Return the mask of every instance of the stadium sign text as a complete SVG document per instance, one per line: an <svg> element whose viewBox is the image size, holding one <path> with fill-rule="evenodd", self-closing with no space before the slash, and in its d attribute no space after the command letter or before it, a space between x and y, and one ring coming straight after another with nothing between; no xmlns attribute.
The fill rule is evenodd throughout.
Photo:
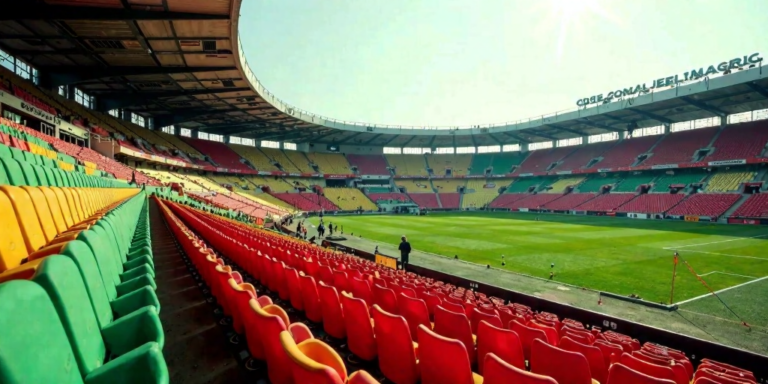
<svg viewBox="0 0 768 384"><path fill-rule="evenodd" d="M644 94L649 92L654 89L662 88L678 84L678 83L697 79L749 65L760 63L763 59L758 52L752 54L722 62L716 65L711 65L706 68L702 67L697 69L693 69L680 75L676 75L658 78L651 81L649 86L645 83L640 84L598 95L579 99L576 104L580 107L592 104L611 101L615 98Z"/></svg>

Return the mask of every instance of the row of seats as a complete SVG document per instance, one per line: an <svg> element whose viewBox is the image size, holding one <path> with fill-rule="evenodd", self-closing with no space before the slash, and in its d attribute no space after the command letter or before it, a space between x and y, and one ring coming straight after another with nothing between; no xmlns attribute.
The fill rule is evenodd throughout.
<svg viewBox="0 0 768 384"><path fill-rule="evenodd" d="M328 174L353 174L349 163L344 155L336 153L330 153L308 152L307 157L317 166L321 173Z"/></svg>
<svg viewBox="0 0 768 384"><path fill-rule="evenodd" d="M546 193L556 193L561 194L567 192L568 187L576 187L586 178L582 177L565 177L556 181L550 185Z"/></svg>
<svg viewBox="0 0 768 384"><path fill-rule="evenodd" d="M545 205L544 204L544 208L551 210L572 210L581 205L594 198L595 198L596 194L592 193L570 193Z"/></svg>
<svg viewBox="0 0 768 384"><path fill-rule="evenodd" d="M460 209L462 195L458 193L438 193L438 197L440 201L440 205L445 209Z"/></svg>
<svg viewBox="0 0 768 384"><path fill-rule="evenodd" d="M515 171L516 174L537 173L546 172L553 163L560 161L577 149L577 147L558 147L560 148L546 149L532 151L529 155Z"/></svg>
<svg viewBox="0 0 768 384"><path fill-rule="evenodd" d="M367 195L371 201L375 202L384 201L390 201L395 200L393 201L407 202L411 200L408 195L401 193L368 193Z"/></svg>
<svg viewBox="0 0 768 384"><path fill-rule="evenodd" d="M698 193L688 197L666 213L669 215L693 215L713 217L717 218L722 215L741 198L741 194L706 194Z"/></svg>
<svg viewBox="0 0 768 384"><path fill-rule="evenodd" d="M430 154L425 155L428 167L432 170L433 174L438 175L446 175L449 168L453 176L463 176L468 174L473 155L467 154Z"/></svg>
<svg viewBox="0 0 768 384"><path fill-rule="evenodd" d="M427 177L428 175L427 166L425 157L418 155L399 155L387 154L385 157L390 167L394 170L394 174L401 176L420 176Z"/></svg>
<svg viewBox="0 0 768 384"><path fill-rule="evenodd" d="M727 170L729 171L717 171L708 181L706 187L706 192L733 192L738 191L742 183L750 182L755 177L755 172L745 171Z"/></svg>
<svg viewBox="0 0 768 384"><path fill-rule="evenodd" d="M182 138L182 140L186 142L206 155L215 163L220 167L234 170L248 172L253 171L253 169L249 167L243 162L241 157L229 147L226 144L214 141L189 138Z"/></svg>
<svg viewBox="0 0 768 384"><path fill-rule="evenodd" d="M357 167L357 173L361 175L390 175L391 173L388 168L387 159L381 155L360 155L350 154L346 156L350 165Z"/></svg>
<svg viewBox="0 0 768 384"><path fill-rule="evenodd" d="M490 208L503 208L512 209L512 205L518 201L523 199L530 195L524 193L507 193L499 195L495 200L491 201Z"/></svg>
<svg viewBox="0 0 768 384"><path fill-rule="evenodd" d="M685 163L689 163L694 161L694 155L697 150L707 147L719 129L718 127L713 127L709 128L696 129L665 135L652 151L652 155L640 164L646 166Z"/></svg>
<svg viewBox="0 0 768 384"><path fill-rule="evenodd" d="M630 138L622 140L617 144L606 151L602 156L602 160L593 165L591 169L606 169L632 166L637 160L638 156L648 152L651 148L663 136L646 136L637 138Z"/></svg>
<svg viewBox="0 0 768 384"><path fill-rule="evenodd" d="M636 192L641 185L645 185L649 184L654 180L654 176L649 174L641 173L637 173L633 174L629 174L625 175L616 188L611 191L620 192Z"/></svg>
<svg viewBox="0 0 768 384"><path fill-rule="evenodd" d="M286 237L239 226L224 219L169 203L170 207L216 248L233 260L233 266L227 266L189 231L179 231L181 240L188 239L193 260L227 315L231 315L236 332L245 334L253 358L266 360L270 379L274 383L344 383L347 379L347 369L330 345L314 340L311 333L302 323L291 324L283 308L272 304L272 299L257 295L251 284L243 284L238 268L248 273L283 301L304 314L310 322L321 323L330 340L341 339L355 356L366 361L377 361L381 372L389 381L400 384L422 383L426 384L513 383L650 383L657 384L718 383L731 377L752 384L755 376L742 369L706 359L695 373L691 363L682 352L651 343L640 344L636 339L611 331L603 332L598 328L587 329L581 323L512 303L408 273L387 269L376 264L349 256L336 254ZM357 373L349 377L349 382L375 383L369 375ZM181 221L170 217L181 228Z"/></svg>
<svg viewBox="0 0 768 384"><path fill-rule="evenodd" d="M586 168L589 162L602 154L616 144L616 142L601 142L597 143L578 147L578 149L568 156L562 162L552 169L552 171L569 171Z"/></svg>
<svg viewBox="0 0 768 384"><path fill-rule="evenodd" d="M11 215L2 218L7 236L3 236L2 256L5 261L9 251L13 260L20 241L27 242L27 249L43 242L39 238L55 232L60 219L74 218L76 224L57 236L53 245L28 257L29 261L0 275L0 383L169 383L169 373L163 356L164 334L159 317L160 305L155 293L154 269L145 192L137 190L28 187L22 188L2 186L0 196L1 213ZM54 204L44 206L48 196L57 191L70 193L81 208L70 212Z"/></svg>
<svg viewBox="0 0 768 384"><path fill-rule="evenodd" d="M432 209L436 209L440 208L440 204L438 200L437 194L433 193L409 193L408 195L409 199L420 207Z"/></svg>
<svg viewBox="0 0 768 384"><path fill-rule="evenodd" d="M466 188L469 191L463 195L462 202L462 208L481 208L485 206L495 199L499 195L498 191L503 185L507 185L512 181L507 179L490 180L480 179L468 179Z"/></svg>
<svg viewBox="0 0 768 384"><path fill-rule="evenodd" d="M764 218L768 217L768 193L752 194L732 215L732 217L753 218Z"/></svg>
<svg viewBox="0 0 768 384"><path fill-rule="evenodd" d="M367 211L375 211L379 208L370 199L357 188L324 188L323 192L326 198L327 198L342 210L355 210L359 207Z"/></svg>
<svg viewBox="0 0 768 384"><path fill-rule="evenodd" d="M435 191L439 193L453 193L458 192L458 189L466 186L466 179L433 179L431 181Z"/></svg>
<svg viewBox="0 0 768 384"><path fill-rule="evenodd" d="M730 125L720 134L713 144L714 150L710 155L706 157L705 161L718 161L736 159L745 159L760 156L765 149L768 142L768 122L764 120L759 121Z"/></svg>
<svg viewBox="0 0 768 384"><path fill-rule="evenodd" d="M277 198L280 199L299 210L311 212L318 212L323 210L331 212L340 210L338 207L324 196L313 193L273 193L272 195Z"/></svg>
<svg viewBox="0 0 768 384"><path fill-rule="evenodd" d="M691 184L696 183L700 183L705 176L706 178L706 172L694 170L694 171L677 170L670 173L665 173L654 181L654 191L661 192L667 192L672 185L682 185L686 187Z"/></svg>
<svg viewBox="0 0 768 384"><path fill-rule="evenodd" d="M537 187L545 181L539 177L525 177L523 178L519 178L513 181L508 187L506 191L508 193L525 193L529 192L532 187Z"/></svg>
<svg viewBox="0 0 768 384"><path fill-rule="evenodd" d="M429 179L396 179L395 183L398 188L405 188L405 192L409 194L434 193L431 183Z"/></svg>
<svg viewBox="0 0 768 384"><path fill-rule="evenodd" d="M640 195L626 203L616 209L617 212L653 213L664 213L671 209L682 201L686 196L682 193L675 194L663 193L649 193Z"/></svg>
<svg viewBox="0 0 768 384"><path fill-rule="evenodd" d="M606 186L610 186L612 187L618 182L618 178L615 176L608 176L604 177L599 175L595 175L590 177L578 186L578 191L584 193L592 192L593 193L597 193L602 192L602 188Z"/></svg>
<svg viewBox="0 0 768 384"><path fill-rule="evenodd" d="M589 200L582 204L574 208L583 211L608 212L614 211L619 207L625 204L637 196L632 193L608 193L596 196L593 200Z"/></svg>

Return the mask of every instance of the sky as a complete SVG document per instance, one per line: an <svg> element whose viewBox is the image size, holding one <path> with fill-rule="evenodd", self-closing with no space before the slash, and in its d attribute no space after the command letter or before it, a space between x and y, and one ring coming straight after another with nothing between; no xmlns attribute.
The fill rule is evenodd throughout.
<svg viewBox="0 0 768 384"><path fill-rule="evenodd" d="M509 122L575 108L578 99L689 71L757 52L768 57L768 0L481 0L245 0L241 8L240 31L244 52L254 73L268 90L290 105L324 116L355 122L417 126L462 126Z"/></svg>

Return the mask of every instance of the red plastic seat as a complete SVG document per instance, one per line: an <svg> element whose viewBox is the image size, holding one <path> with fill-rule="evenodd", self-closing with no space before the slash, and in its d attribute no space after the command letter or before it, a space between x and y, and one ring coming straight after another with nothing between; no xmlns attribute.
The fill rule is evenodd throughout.
<svg viewBox="0 0 768 384"><path fill-rule="evenodd" d="M379 367L383 375L390 381L396 384L414 384L418 382L419 376L417 357L418 345L412 341L407 322L403 317L383 311L378 305L373 305L374 332L376 339Z"/></svg>
<svg viewBox="0 0 768 384"><path fill-rule="evenodd" d="M346 271L333 270L333 278L332 285L336 288L339 293L344 292L349 292L350 290Z"/></svg>
<svg viewBox="0 0 768 384"><path fill-rule="evenodd" d="M442 301L438 296L428 292L425 292L422 297L426 304L430 316L433 316L434 314L435 307L442 304Z"/></svg>
<svg viewBox="0 0 768 384"><path fill-rule="evenodd" d="M271 281L273 282L274 291L277 292L280 299L287 301L290 299L288 288L285 278L284 267L285 269L283 262L275 259L270 260L270 266L272 273Z"/></svg>
<svg viewBox="0 0 768 384"><path fill-rule="evenodd" d="M720 368L715 371L732 371L734 372L736 376L740 376L748 379L756 383L756 379L753 373L742 368L710 359L706 358L701 359L701 364L713 365Z"/></svg>
<svg viewBox="0 0 768 384"><path fill-rule="evenodd" d="M719 372L717 372L707 368L703 368L699 367L696 372L694 376L694 382L704 378L712 380L720 384L735 384L754 383L753 381Z"/></svg>
<svg viewBox="0 0 768 384"><path fill-rule="evenodd" d="M289 293L291 306L295 309L299 311L303 311L304 307L302 297L302 292L301 285L298 273L296 269L287 266L284 270L285 278Z"/></svg>
<svg viewBox="0 0 768 384"><path fill-rule="evenodd" d="M617 362L610 367L606 384L674 384L674 381L670 380L653 377L630 368Z"/></svg>
<svg viewBox="0 0 768 384"><path fill-rule="evenodd" d="M382 287L378 285L374 284L372 291L373 303L380 306L384 311L395 314L399 313L396 293L391 289Z"/></svg>
<svg viewBox="0 0 768 384"><path fill-rule="evenodd" d="M360 358L367 361L371 361L375 359L377 355L377 350L376 341L374 337L373 327L367 304L362 299L350 297L348 293L342 293L341 300L343 315L346 328L347 338L347 344L350 351Z"/></svg>
<svg viewBox="0 0 768 384"><path fill-rule="evenodd" d="M470 363L474 365L477 360L474 338L469 321L463 312L459 313L445 309L439 305L435 310L434 332L442 336L459 340L465 347L469 356Z"/></svg>
<svg viewBox="0 0 768 384"><path fill-rule="evenodd" d="M675 382L676 380L676 376L672 369L668 366L657 365L640 359L625 352L620 356L619 363L627 367L642 373L655 377L669 380Z"/></svg>
<svg viewBox="0 0 768 384"><path fill-rule="evenodd" d="M359 370L350 375L347 384L382 384L375 379L367 372L363 370Z"/></svg>
<svg viewBox="0 0 768 384"><path fill-rule="evenodd" d="M620 358L623 353L621 346L607 341L598 339L593 345L598 348L602 351L606 367L610 367L612 363L618 362Z"/></svg>
<svg viewBox="0 0 768 384"><path fill-rule="evenodd" d="M465 308L461 305L447 300L443 300L442 304L439 305L445 309L453 312L465 314L466 316Z"/></svg>
<svg viewBox="0 0 768 384"><path fill-rule="evenodd" d="M560 340L559 347L565 350L580 353L585 356L588 361L592 378L604 384L607 377L607 370L602 351L598 347L587 345L576 341L566 336Z"/></svg>
<svg viewBox="0 0 768 384"><path fill-rule="evenodd" d="M577 341L583 344L592 345L594 344L595 338L594 336L587 332L582 332L576 331L570 328L568 328L563 330L563 336L569 337L573 340Z"/></svg>
<svg viewBox="0 0 768 384"><path fill-rule="evenodd" d="M333 285L334 280L333 271L330 266L326 265L321 265L318 270L318 275L319 275L317 280L318 284L320 281L324 282L328 285Z"/></svg>
<svg viewBox="0 0 768 384"><path fill-rule="evenodd" d="M323 321L322 309L316 284L314 278L310 276L300 276L299 279L301 283L302 297L302 304L303 302L305 316L312 322L319 323Z"/></svg>
<svg viewBox="0 0 768 384"><path fill-rule="evenodd" d="M371 289L369 284L367 280L363 280L358 278L353 278L350 283L350 289L353 297L358 298L364 300L369 307L373 305Z"/></svg>
<svg viewBox="0 0 768 384"><path fill-rule="evenodd" d="M269 305L262 308L258 308L252 305L252 308L255 313L254 322L261 343L268 368L268 375L271 382L275 384L292 384L293 380L290 361L283 348L280 342L280 333L284 331L289 331L296 342L300 342L312 338L311 332L307 329L305 325L300 323L290 325L287 314L279 306L273 305ZM251 330L249 329L246 334Z"/></svg>
<svg viewBox="0 0 768 384"><path fill-rule="evenodd" d="M419 362L422 384L466 384L483 383L482 377L472 372L468 354L466 349L460 341L437 334L424 325L420 325L418 329L419 335Z"/></svg>
<svg viewBox="0 0 768 384"><path fill-rule="evenodd" d="M547 342L551 345L557 346L559 341L559 335L557 329L554 327L543 324L538 321L540 320L534 320L527 323L529 327L542 330L545 334L547 338Z"/></svg>
<svg viewBox="0 0 768 384"><path fill-rule="evenodd" d="M551 377L556 380L559 384L592 384L592 379L589 364L585 356L579 353L567 351L549 344L543 340L534 340L531 349L531 357L530 362L531 372Z"/></svg>
<svg viewBox="0 0 768 384"><path fill-rule="evenodd" d="M675 380L677 384L689 384L689 377L686 368L681 364L676 363L675 360L668 357L653 356L641 350L630 353L632 356L640 360L659 366L669 367L675 375Z"/></svg>
<svg viewBox="0 0 768 384"><path fill-rule="evenodd" d="M321 281L318 285L318 292L321 306L323 321L323 328L326 333L332 337L339 339L346 339L346 328L340 301L339 296L335 288Z"/></svg>
<svg viewBox="0 0 768 384"><path fill-rule="evenodd" d="M478 371L481 375L484 375L484 362L487 354L492 353L498 358L520 369L525 369L525 360L519 337L515 332L492 325L485 321L481 321L478 327L477 335L477 351Z"/></svg>
<svg viewBox="0 0 768 384"><path fill-rule="evenodd" d="M238 272L234 272L228 282L231 290L229 295L230 297L228 301L231 303L233 312L233 327L237 333L242 334L245 332L246 319L247 313L251 310L249 303L251 299L255 299L261 307L272 304L272 300L267 296L257 297L257 292L253 285L247 283L237 282L242 281Z"/></svg>
<svg viewBox="0 0 768 384"><path fill-rule="evenodd" d="M398 300L399 314L405 318L408 324L412 337L418 337L417 329L419 325L424 325L431 329L433 328L429 318L429 314L426 304L423 300L409 297L402 292ZM414 339L414 341L418 341L418 339Z"/></svg>
<svg viewBox="0 0 768 384"><path fill-rule="evenodd" d="M288 331L280 332L279 339L284 352L288 356L290 363L290 368L294 383L333 384L344 384L347 379L347 375L346 368L341 358L331 347L319 340L315 339L309 339L297 344Z"/></svg>
<svg viewBox="0 0 768 384"><path fill-rule="evenodd" d="M477 334L478 325L481 321L485 321L494 326L500 328L504 328L499 315L495 314L492 315L482 311L478 308L473 308L470 318L471 328L473 334Z"/></svg>
<svg viewBox="0 0 768 384"><path fill-rule="evenodd" d="M558 384L555 380L549 377L531 373L507 363L491 352L485 356L483 363L483 384Z"/></svg>
<svg viewBox="0 0 768 384"><path fill-rule="evenodd" d="M531 357L531 348L534 340L539 339L546 342L547 340L546 334L541 330L529 327L522 324L516 320L510 322L509 329L517 333L520 339L526 361L530 361Z"/></svg>

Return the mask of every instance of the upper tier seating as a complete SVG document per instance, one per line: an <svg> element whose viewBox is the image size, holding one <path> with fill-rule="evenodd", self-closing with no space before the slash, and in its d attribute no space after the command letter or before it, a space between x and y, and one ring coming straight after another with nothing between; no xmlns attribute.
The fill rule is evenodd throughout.
<svg viewBox="0 0 768 384"><path fill-rule="evenodd" d="M694 161L694 155L697 150L707 147L720 127L711 127L709 128L696 129L679 132L667 134L652 151L653 155L640 164L646 166L685 163L689 163Z"/></svg>
<svg viewBox="0 0 768 384"><path fill-rule="evenodd" d="M160 131L154 131L155 135L156 134L172 145L176 148L190 155L194 155L200 157L205 156L193 147L189 145L177 136Z"/></svg>
<svg viewBox="0 0 768 384"><path fill-rule="evenodd" d="M760 193L758 194L754 194L747 199L731 216L733 217L756 218L764 218L768 217L768 193Z"/></svg>
<svg viewBox="0 0 768 384"><path fill-rule="evenodd" d="M567 157L558 165L551 170L553 171L566 171L586 168L589 162L593 159L601 155L615 145L616 141L610 141L578 146L575 152L574 152Z"/></svg>
<svg viewBox="0 0 768 384"><path fill-rule="evenodd" d="M494 175L508 174L512 173L512 167L516 167L523 163L529 153L527 152L516 151L514 152L506 152L494 154L493 159L492 166Z"/></svg>
<svg viewBox="0 0 768 384"><path fill-rule="evenodd" d="M461 194L457 193L440 193L438 197L439 197L442 207L448 209L456 209L460 208Z"/></svg>
<svg viewBox="0 0 768 384"><path fill-rule="evenodd" d="M368 192L369 193L387 193L392 192L392 188L388 185L384 186L382 186L374 187L372 186L364 187L364 191Z"/></svg>
<svg viewBox="0 0 768 384"><path fill-rule="evenodd" d="M394 168L395 174L401 176L428 176L428 172L426 168L426 161L424 155L397 155L387 154L385 156L389 165Z"/></svg>
<svg viewBox="0 0 768 384"><path fill-rule="evenodd" d="M434 175L439 175L443 176L447 174L445 170L450 169L453 176L460 176L467 175L472 159L472 154L427 154L426 157L427 162Z"/></svg>
<svg viewBox="0 0 768 384"><path fill-rule="evenodd" d="M290 182L286 180L286 178L278 176L262 176L257 177L246 177L249 181L258 186L265 187L263 186L269 187L270 191L274 193L291 192L296 190L296 186Z"/></svg>
<svg viewBox="0 0 768 384"><path fill-rule="evenodd" d="M730 170L726 171L718 171L711 177L707 183L706 190L709 192L731 192L738 191L741 184L751 181L755 177L755 172L745 171L739 171Z"/></svg>
<svg viewBox="0 0 768 384"><path fill-rule="evenodd" d="M718 217L725 213L728 209L740 199L741 194L707 194L697 193L689 197L669 211L667 215L694 215L714 217Z"/></svg>
<svg viewBox="0 0 768 384"><path fill-rule="evenodd" d="M369 193L368 196L373 202L377 202L380 200L384 201L389 200L395 200L403 202L407 202L411 200L408 195L401 193Z"/></svg>
<svg viewBox="0 0 768 384"><path fill-rule="evenodd" d="M581 183L586 177L565 177L558 180L549 186L551 188L546 191L546 193L554 193L561 194L565 192L568 187L575 187Z"/></svg>
<svg viewBox="0 0 768 384"><path fill-rule="evenodd" d="M593 193L571 193L549 203L544 205L544 208L552 210L572 210L590 200L594 198L597 195Z"/></svg>
<svg viewBox="0 0 768 384"><path fill-rule="evenodd" d="M642 185L649 184L653 181L654 177L653 175L642 173L638 174L626 174L618 185L614 190L616 192L636 192L638 188Z"/></svg>
<svg viewBox="0 0 768 384"><path fill-rule="evenodd" d="M598 174L591 176L586 180L578 186L578 190L583 193L588 192L592 192L596 193L600 191L602 187L607 185L614 186L618 182L618 178L614 176L603 177Z"/></svg>
<svg viewBox="0 0 768 384"><path fill-rule="evenodd" d="M340 209L324 196L313 193L275 193L272 195L286 202L302 211L310 211L314 212L323 210L328 211L336 211Z"/></svg>
<svg viewBox="0 0 768 384"><path fill-rule="evenodd" d="M433 179L432 184L438 193L453 193L458 192L458 188L466 186L466 181L463 179Z"/></svg>
<svg viewBox="0 0 768 384"><path fill-rule="evenodd" d="M530 195L524 199L518 200L514 202L510 205L510 208L517 209L521 208L536 209L541 208L552 202L557 199L561 198L563 196L558 194L553 194L539 193L541 194Z"/></svg>
<svg viewBox="0 0 768 384"><path fill-rule="evenodd" d="M256 147L232 144L228 144L230 148L242 157L249 161L258 171L274 172L279 170L265 154Z"/></svg>
<svg viewBox="0 0 768 384"><path fill-rule="evenodd" d="M387 167L388 167L386 158L381 155L361 155L351 154L346 156L350 165L357 167L359 175L389 175L391 174Z"/></svg>
<svg viewBox="0 0 768 384"><path fill-rule="evenodd" d="M647 194L643 194L623 205L618 208L617 212L651 213L663 213L669 210L682 201L686 196L681 193L677 194L659 193L649 193Z"/></svg>
<svg viewBox="0 0 768 384"><path fill-rule="evenodd" d="M410 194L419 193L434 193L431 185L429 179L396 179L395 182L398 188L406 188L406 193Z"/></svg>
<svg viewBox="0 0 768 384"><path fill-rule="evenodd" d="M437 198L437 195L434 193L409 193L408 195L411 201L415 202L419 207L432 208L440 208Z"/></svg>
<svg viewBox="0 0 768 384"><path fill-rule="evenodd" d="M312 174L317 173L310 163L310 159L306 158L311 154L305 154L301 152L290 150L286 150L282 152L301 173ZM324 172L322 168L320 172Z"/></svg>
<svg viewBox="0 0 768 384"><path fill-rule="evenodd" d="M526 193L531 187L535 186L539 186L545 182L542 178L538 177L525 177L523 178L519 178L512 182L509 186L506 191L508 193Z"/></svg>
<svg viewBox="0 0 768 384"><path fill-rule="evenodd" d="M758 121L731 125L727 126L713 144L714 152L703 160L705 161L717 161L739 159L745 159L760 156L768 142L768 121L762 120Z"/></svg>
<svg viewBox="0 0 768 384"><path fill-rule="evenodd" d="M576 209L586 211L607 212L616 210L619 207L633 199L636 195L632 193L610 193L608 194L603 194L576 207Z"/></svg>
<svg viewBox="0 0 768 384"><path fill-rule="evenodd" d="M603 155L603 159L592 166L592 169L605 169L632 166L637 160L638 156L647 152L658 141L663 137L661 136L644 136L642 137L625 139L609 149Z"/></svg>
<svg viewBox="0 0 768 384"><path fill-rule="evenodd" d="M499 194L498 190L503 186L509 183L512 180L506 179L492 179L488 180L482 179L469 179L467 182L467 192L463 195L462 202L462 208L481 208L493 201ZM474 192L469 192L469 190L474 190Z"/></svg>
<svg viewBox="0 0 768 384"><path fill-rule="evenodd" d="M206 155L221 168L225 168L233 170L246 171L254 171L242 162L243 159L226 144L212 141L188 138L184 138L182 139Z"/></svg>
<svg viewBox="0 0 768 384"><path fill-rule="evenodd" d="M683 185L687 186L693 183L699 183L706 176L706 172L695 170L690 171L682 170L676 170L671 174L664 174L655 180L654 185L654 192L667 192L670 185Z"/></svg>
<svg viewBox="0 0 768 384"><path fill-rule="evenodd" d="M258 149L260 149L268 158L278 163L284 172L291 173L302 173L301 168L294 164L288 156L284 152L279 149L262 147ZM314 169L313 171L303 173L314 173ZM304 166L308 168L308 164Z"/></svg>
<svg viewBox="0 0 768 384"><path fill-rule="evenodd" d="M329 200L337 205L341 210L355 210L359 207L366 211L373 210L377 210L378 208L371 200L358 189L354 188L324 188L323 193Z"/></svg>
<svg viewBox="0 0 768 384"><path fill-rule="evenodd" d="M516 169L515 174L536 173L546 172L551 164L561 160L576 150L576 147L559 147L561 148L543 149L530 152L530 154L520 166Z"/></svg>
<svg viewBox="0 0 768 384"><path fill-rule="evenodd" d="M490 208L511 208L512 204L519 200L523 199L529 196L529 194L523 193L507 193L499 195L495 200L491 201Z"/></svg>
<svg viewBox="0 0 768 384"><path fill-rule="evenodd" d="M328 174L337 174L341 175L346 174L353 174L353 173L347 160L342 154L336 153L323 153L311 152L306 155L316 165L317 165L321 173Z"/></svg>

